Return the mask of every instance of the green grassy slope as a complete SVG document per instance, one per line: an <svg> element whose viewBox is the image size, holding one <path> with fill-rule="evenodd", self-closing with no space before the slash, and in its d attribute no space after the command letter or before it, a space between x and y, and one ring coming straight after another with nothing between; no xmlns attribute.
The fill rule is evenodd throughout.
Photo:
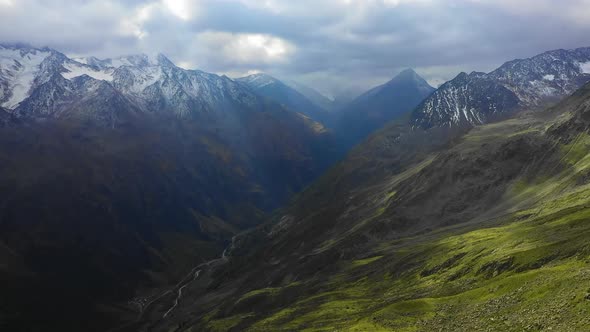
<svg viewBox="0 0 590 332"><path fill-rule="evenodd" d="M586 331L590 329L590 172L590 137L589 133L590 88L586 87L559 105L541 114L527 114L504 122L476 128L446 149L427 153L399 169L374 172L370 180L355 182L354 172L343 172L352 163L350 159L297 199L279 223L266 236L267 246L243 258L237 249L231 265L218 275L234 285L233 294L222 304L191 322L189 331L350 331ZM243 266L246 260L251 270Z"/></svg>

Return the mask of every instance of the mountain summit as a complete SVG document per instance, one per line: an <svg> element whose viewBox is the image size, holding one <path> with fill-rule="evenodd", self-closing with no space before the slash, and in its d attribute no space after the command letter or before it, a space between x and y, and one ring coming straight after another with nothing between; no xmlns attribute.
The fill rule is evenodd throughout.
<svg viewBox="0 0 590 332"><path fill-rule="evenodd" d="M406 69L385 84L376 87L363 94L354 100L346 107L341 112L341 117L336 130L343 141L347 145L353 145L357 143L373 131L381 127L386 123L390 121L398 118L404 114L410 112L435 90L420 76L412 69Z"/></svg>

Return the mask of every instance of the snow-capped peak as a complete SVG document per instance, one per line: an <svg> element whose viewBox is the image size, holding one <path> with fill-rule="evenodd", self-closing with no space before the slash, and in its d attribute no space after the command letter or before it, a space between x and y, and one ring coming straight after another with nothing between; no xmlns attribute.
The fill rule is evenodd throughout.
<svg viewBox="0 0 590 332"><path fill-rule="evenodd" d="M572 93L582 85L590 81L590 48L580 48L571 50L559 50L549 51L530 58L514 60L507 62L497 69L488 74L484 73L461 74L454 79L444 84L414 112L413 124L426 128L435 127L461 125L465 123L473 125L483 124L491 118L496 118L514 111L525 108L535 109L543 106L548 102L557 100Z"/></svg>
<svg viewBox="0 0 590 332"><path fill-rule="evenodd" d="M0 85L0 106L9 109L14 109L27 97L41 68L41 63L53 53L48 49L37 49L29 47L0 45L0 82L4 83Z"/></svg>
<svg viewBox="0 0 590 332"><path fill-rule="evenodd" d="M141 54L108 59L101 59L90 57L72 59L59 52L49 49L37 49L26 46L12 46L0 45L0 108L8 109L16 116L57 116L69 112L77 112L80 102L86 100L101 101L97 104L104 110L102 103L109 100L120 107L149 112L171 112L179 116L194 114L204 111L221 111L233 105L240 105L257 110L258 97L248 89L228 78L195 70L185 70L174 65L166 56L159 54L152 56Z"/></svg>
<svg viewBox="0 0 590 332"><path fill-rule="evenodd" d="M139 68L156 66L169 67L175 67L175 64L164 55L160 53L155 55L139 54L131 55L113 58L101 59L91 57L83 58L76 61L83 63L99 68L119 68L124 66L133 67L141 67Z"/></svg>

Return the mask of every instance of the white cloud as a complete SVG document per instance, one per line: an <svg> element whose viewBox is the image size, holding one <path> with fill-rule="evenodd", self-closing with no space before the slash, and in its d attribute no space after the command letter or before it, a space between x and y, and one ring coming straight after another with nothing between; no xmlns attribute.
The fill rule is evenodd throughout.
<svg viewBox="0 0 590 332"><path fill-rule="evenodd" d="M194 7L190 5L193 3L194 5L194 1L184 0L163 0L163 3L172 14L182 19L183 20L187 20L191 19L193 12Z"/></svg>
<svg viewBox="0 0 590 332"><path fill-rule="evenodd" d="M141 39L145 38L148 34L148 32L144 30L143 25L150 20L153 15L154 11L157 10L157 4L152 3L147 5L141 6L135 10L135 11L131 16L127 18L123 18L120 23L120 31L122 35L127 36L133 36Z"/></svg>
<svg viewBox="0 0 590 332"><path fill-rule="evenodd" d="M267 34L231 33L215 31L207 31L198 34L195 39L195 44L201 51L199 52L201 56L205 55L207 59L225 62L229 64L241 65L248 64L254 67L263 64L273 64L287 61L289 56L295 51L295 47L287 41L277 37Z"/></svg>

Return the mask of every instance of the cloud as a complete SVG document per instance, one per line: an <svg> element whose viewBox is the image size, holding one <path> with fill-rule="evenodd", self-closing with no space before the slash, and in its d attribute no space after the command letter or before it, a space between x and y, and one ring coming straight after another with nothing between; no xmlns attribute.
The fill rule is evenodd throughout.
<svg viewBox="0 0 590 332"><path fill-rule="evenodd" d="M354 90L358 92L387 80L404 68L412 67L434 84L450 79L460 71L488 71L510 59L531 56L550 49L587 46L590 29L590 0L298 0L68 0L0 0L0 40L10 42L29 42L38 46L47 45L72 55L94 55L103 57L142 52L163 52L179 64L207 71L235 75L265 71L277 76L301 81L333 95Z"/></svg>
<svg viewBox="0 0 590 332"><path fill-rule="evenodd" d="M192 11L193 7L190 4L188 0L163 0L164 5L176 16L184 20L189 20L192 16Z"/></svg>
<svg viewBox="0 0 590 332"><path fill-rule="evenodd" d="M212 66L217 67L221 71L234 70L238 69L248 71L254 68L286 64L291 56L295 51L295 46L285 40L268 34L250 33L233 33L214 31L205 31L195 35L192 43L195 47L194 52L189 53L194 60L196 66L203 66L207 67ZM190 63L190 58L184 61Z"/></svg>

